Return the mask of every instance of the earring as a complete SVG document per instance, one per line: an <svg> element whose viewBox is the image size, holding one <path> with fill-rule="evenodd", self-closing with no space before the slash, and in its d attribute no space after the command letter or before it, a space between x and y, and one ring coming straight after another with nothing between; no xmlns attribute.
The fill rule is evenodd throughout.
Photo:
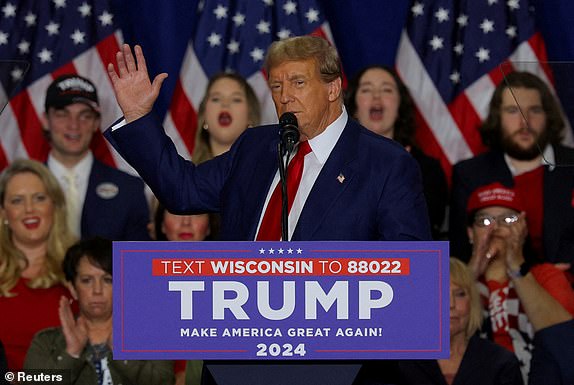
<svg viewBox="0 0 574 385"><path fill-rule="evenodd" d="M208 126L207 122L204 122L203 126L201 127L205 130L208 130Z"/></svg>

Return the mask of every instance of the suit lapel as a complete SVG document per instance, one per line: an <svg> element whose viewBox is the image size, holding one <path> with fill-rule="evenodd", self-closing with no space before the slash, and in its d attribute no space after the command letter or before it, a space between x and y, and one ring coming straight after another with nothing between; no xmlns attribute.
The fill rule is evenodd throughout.
<svg viewBox="0 0 574 385"><path fill-rule="evenodd" d="M359 132L358 126L352 124L350 119L317 178L306 201L294 232L292 240L311 239L322 223L331 206L345 190L354 177L356 172L353 166L353 162L357 155Z"/></svg>
<svg viewBox="0 0 574 385"><path fill-rule="evenodd" d="M265 200L271 184L278 168L277 151L277 141L273 140L256 164L250 179L246 197L244 201L244 212L246 217L250 219L239 225L244 227L245 223L251 223L247 239L251 240L255 239L257 228Z"/></svg>

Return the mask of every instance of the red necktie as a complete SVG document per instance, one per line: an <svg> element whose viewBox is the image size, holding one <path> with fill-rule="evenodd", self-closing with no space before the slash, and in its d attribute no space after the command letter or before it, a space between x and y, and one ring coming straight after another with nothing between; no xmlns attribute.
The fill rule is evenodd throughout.
<svg viewBox="0 0 574 385"><path fill-rule="evenodd" d="M281 239L281 208L282 204L281 189L281 183L278 183L269 201L257 235L256 240L261 241L277 241ZM304 164L304 156L312 151L307 141L304 141L299 144L297 153L289 164L287 171L288 210L290 212L302 175Z"/></svg>

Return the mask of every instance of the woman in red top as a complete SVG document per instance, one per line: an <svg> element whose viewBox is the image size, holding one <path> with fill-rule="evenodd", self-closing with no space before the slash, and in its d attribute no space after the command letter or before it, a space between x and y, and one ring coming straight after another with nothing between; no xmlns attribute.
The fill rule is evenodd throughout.
<svg viewBox="0 0 574 385"><path fill-rule="evenodd" d="M16 370L22 368L25 355L31 341L36 332L47 327L59 325L58 304L62 295L69 296L69 292L63 285L63 276L61 265L66 250L75 241L67 226L65 197L57 181L43 164L32 160L16 160L0 175L0 339L5 346L9 369Z"/></svg>
<svg viewBox="0 0 574 385"><path fill-rule="evenodd" d="M479 284L479 290L488 315L486 328L493 340L516 354L521 363L525 380L529 371L535 333L545 328L570 320L574 311L574 294L564 272L549 263L537 263L524 252L528 232L525 214L522 203L515 191L507 188L497 182L477 189L469 198L467 209L470 220L468 234L473 246L473 252L469 264Z"/></svg>

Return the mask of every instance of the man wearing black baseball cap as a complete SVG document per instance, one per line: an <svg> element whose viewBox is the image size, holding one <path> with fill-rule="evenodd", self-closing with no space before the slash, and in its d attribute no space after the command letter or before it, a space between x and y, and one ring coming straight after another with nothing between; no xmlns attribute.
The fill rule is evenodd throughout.
<svg viewBox="0 0 574 385"><path fill-rule="evenodd" d="M66 194L70 228L80 238L84 239L98 235L112 240L149 240L147 225L149 219L149 209L144 191L144 184L140 179L106 165L95 158L90 148L93 136L100 127L100 109L96 86L88 79L73 73L57 77L47 89L43 122L44 131L51 145L47 165L57 178Z"/></svg>

